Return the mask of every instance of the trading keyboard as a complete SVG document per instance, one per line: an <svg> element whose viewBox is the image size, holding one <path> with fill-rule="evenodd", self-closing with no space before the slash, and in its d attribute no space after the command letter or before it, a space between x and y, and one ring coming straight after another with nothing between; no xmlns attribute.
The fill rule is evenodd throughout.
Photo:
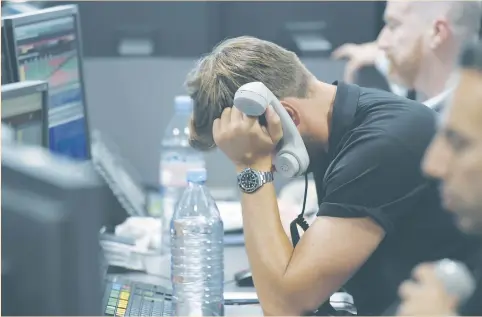
<svg viewBox="0 0 482 317"><path fill-rule="evenodd" d="M167 292L165 288L158 286L125 280L117 277L107 277L103 302L104 312L104 316L117 316L121 317L128 316L173 316L172 308L171 295Z"/></svg>

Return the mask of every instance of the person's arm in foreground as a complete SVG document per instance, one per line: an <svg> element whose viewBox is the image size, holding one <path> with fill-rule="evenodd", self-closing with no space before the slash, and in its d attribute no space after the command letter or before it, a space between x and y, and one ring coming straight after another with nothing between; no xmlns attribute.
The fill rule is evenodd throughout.
<svg viewBox="0 0 482 317"><path fill-rule="evenodd" d="M398 315L405 316L430 315L435 316L455 316L457 311L458 299L448 294L445 289L442 283L437 276L433 264L422 264L417 266L413 273L413 279L402 283L399 289L399 294L402 301L398 311Z"/></svg>
<svg viewBox="0 0 482 317"><path fill-rule="evenodd" d="M256 289L263 309L266 315L299 315L316 309L344 284L369 257L384 238L384 230L369 218L350 218L318 217L305 234L295 249L286 235L280 219L274 185L269 183L264 185L255 193L242 195L243 224L246 247ZM234 163L239 172L247 167L266 172L272 168L271 154L282 135L282 129L277 115L270 106L267 112L268 128L260 127L257 118L247 117L234 107L225 109L221 117L214 122L213 133L216 144Z"/></svg>

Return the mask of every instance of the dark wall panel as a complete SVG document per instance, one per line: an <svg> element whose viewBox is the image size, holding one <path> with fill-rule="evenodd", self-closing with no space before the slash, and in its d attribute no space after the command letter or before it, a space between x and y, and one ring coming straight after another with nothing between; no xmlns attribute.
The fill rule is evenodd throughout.
<svg viewBox="0 0 482 317"><path fill-rule="evenodd" d="M79 1L78 4L81 15L84 43L84 52L87 57L106 57L118 55L118 44L121 39L131 38L139 40L148 39L152 40L156 46L154 55L177 57L196 56L206 52L219 40L219 15L217 3L200 1L193 2L177 1L160 2L154 1L98 1L94 2L88 1Z"/></svg>
<svg viewBox="0 0 482 317"><path fill-rule="evenodd" d="M372 1L323 1L319 2L313 1L268 2L258 1L226 1L222 2L206 1L169 1L165 2L149 1L77 1L81 14L85 53L86 57L109 57L118 56L118 45L121 38L150 39L155 44L153 56L182 57L194 57L207 52L218 42L227 37L250 35L276 42L280 31L286 22L314 21L325 21L327 25L324 35L335 47L346 42L354 42L358 43L374 40L380 28L380 6L384 2Z"/></svg>
<svg viewBox="0 0 482 317"><path fill-rule="evenodd" d="M377 22L377 1L299 1L281 2L263 1L256 2L227 1L221 3L221 21L223 37L228 37L244 35L251 35L275 42L284 23L288 22L311 21L325 21L327 25L324 35L335 47L346 42L353 42L360 43L373 40L377 35L378 29Z"/></svg>

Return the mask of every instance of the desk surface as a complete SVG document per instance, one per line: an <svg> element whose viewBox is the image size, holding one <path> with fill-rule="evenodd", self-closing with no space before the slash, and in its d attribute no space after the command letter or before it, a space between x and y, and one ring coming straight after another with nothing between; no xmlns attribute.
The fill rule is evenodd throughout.
<svg viewBox="0 0 482 317"><path fill-rule="evenodd" d="M254 287L238 287L234 280L234 274L242 270L249 268L249 265L244 246L238 246L234 247L226 247L224 255L225 267L224 273L225 279L225 292L255 292ZM134 281L158 285L171 289L170 272L170 258L167 257L159 261L160 271L164 273L162 275L150 275L143 273L129 273L121 274L122 277ZM259 305L246 305L244 306L225 306L225 312L226 316L232 316L236 315L241 316L259 316L263 314Z"/></svg>

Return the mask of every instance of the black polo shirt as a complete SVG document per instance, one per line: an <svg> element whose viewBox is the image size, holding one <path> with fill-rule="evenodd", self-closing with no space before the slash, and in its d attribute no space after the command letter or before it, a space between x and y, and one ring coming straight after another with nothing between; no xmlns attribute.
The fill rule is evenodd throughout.
<svg viewBox="0 0 482 317"><path fill-rule="evenodd" d="M478 266L475 271L474 276L476 283L476 288L474 292L470 298L464 303L460 306L458 311L458 315L463 316L482 316L482 256L482 251L478 257Z"/></svg>
<svg viewBox="0 0 482 317"><path fill-rule="evenodd" d="M477 247L477 243L470 240L456 228L451 214L444 212L440 204L438 185L422 176L421 160L436 130L436 113L421 103L383 91L335 82L337 89L331 121L328 156L329 164L314 171L320 208L317 215L343 218L370 217L386 231L385 239L374 253L344 287L353 296L360 315L379 315L397 299L397 293L400 283L410 277L410 272L416 264L448 257L466 262Z"/></svg>
<svg viewBox="0 0 482 317"><path fill-rule="evenodd" d="M466 303L465 302L459 310L459 315L464 316L481 316L482 314L482 278L479 278L478 281L476 288L473 294Z"/></svg>

